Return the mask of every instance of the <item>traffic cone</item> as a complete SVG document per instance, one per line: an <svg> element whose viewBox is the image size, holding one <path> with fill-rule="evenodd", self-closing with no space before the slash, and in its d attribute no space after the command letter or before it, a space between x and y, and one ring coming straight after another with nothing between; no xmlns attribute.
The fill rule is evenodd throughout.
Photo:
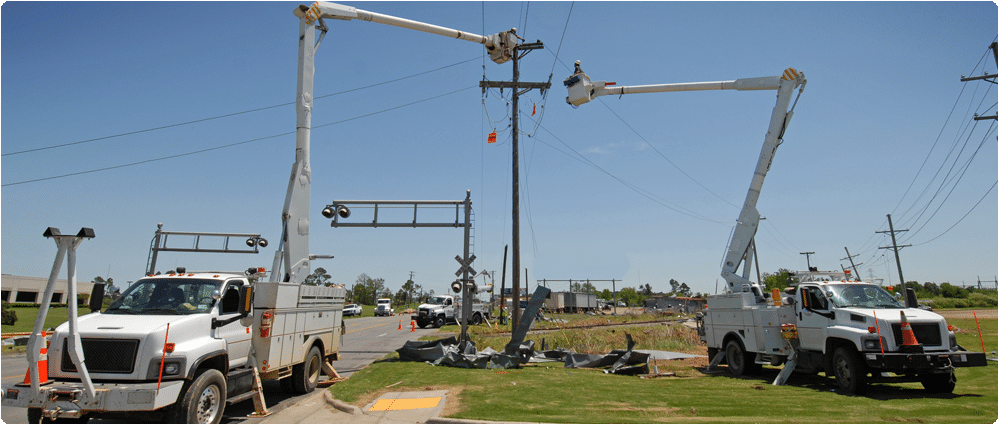
<svg viewBox="0 0 1000 425"><path fill-rule="evenodd" d="M401 319L399 322L399 326L398 330L402 330L401 323Z"/></svg>
<svg viewBox="0 0 1000 425"><path fill-rule="evenodd" d="M901 318L900 323L902 338L902 342L899 348L901 352L923 352L923 347L917 340L910 324L903 311L900 311Z"/></svg>
<svg viewBox="0 0 1000 425"><path fill-rule="evenodd" d="M48 381L47 368L47 349L44 345L40 350L39 358L37 363L39 382L40 384ZM31 378L30 367L29 367L23 382L26 386L31 384ZM46 331L42 331L43 343L46 335Z"/></svg>
<svg viewBox="0 0 1000 425"><path fill-rule="evenodd" d="M412 321L411 319L411 332L415 332L416 325L415 321Z"/></svg>

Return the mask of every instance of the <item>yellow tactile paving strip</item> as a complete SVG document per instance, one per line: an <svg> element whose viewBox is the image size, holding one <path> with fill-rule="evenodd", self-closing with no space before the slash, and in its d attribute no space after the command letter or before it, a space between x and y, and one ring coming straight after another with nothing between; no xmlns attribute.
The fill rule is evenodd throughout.
<svg viewBox="0 0 1000 425"><path fill-rule="evenodd" d="M391 399L382 399L377 401L368 411L385 411L404 410L436 407L442 397L434 397L432 398Z"/></svg>

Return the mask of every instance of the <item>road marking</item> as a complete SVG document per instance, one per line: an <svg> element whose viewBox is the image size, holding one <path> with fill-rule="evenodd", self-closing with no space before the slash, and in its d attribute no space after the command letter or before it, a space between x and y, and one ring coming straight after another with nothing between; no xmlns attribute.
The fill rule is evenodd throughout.
<svg viewBox="0 0 1000 425"><path fill-rule="evenodd" d="M386 333L384 333L377 336L378 337L382 337L388 334Z"/></svg>
<svg viewBox="0 0 1000 425"><path fill-rule="evenodd" d="M377 401L368 411L381 411L404 410L427 408L431 408L437 406L442 397L434 397L432 398L396 399L382 399Z"/></svg>
<svg viewBox="0 0 1000 425"><path fill-rule="evenodd" d="M389 325L392 323L386 323L382 324L371 326L365 328L357 329L345 332L345 334L369 329L378 327L383 326Z"/></svg>

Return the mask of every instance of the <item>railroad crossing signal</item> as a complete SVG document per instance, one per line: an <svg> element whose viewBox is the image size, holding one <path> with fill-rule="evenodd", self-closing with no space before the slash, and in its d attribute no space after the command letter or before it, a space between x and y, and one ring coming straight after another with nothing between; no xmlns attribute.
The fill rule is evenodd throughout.
<svg viewBox="0 0 1000 425"><path fill-rule="evenodd" d="M469 256L468 261L464 261L460 256L456 255L455 259L461 266L455 274L456 276L460 276L463 272L467 272L472 275L475 275L477 272L471 267L471 263L475 260L476 256L474 254Z"/></svg>

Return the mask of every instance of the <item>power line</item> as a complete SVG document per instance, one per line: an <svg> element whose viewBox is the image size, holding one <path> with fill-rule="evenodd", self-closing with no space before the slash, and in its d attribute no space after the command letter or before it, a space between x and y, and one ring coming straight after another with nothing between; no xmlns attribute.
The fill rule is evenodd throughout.
<svg viewBox="0 0 1000 425"><path fill-rule="evenodd" d="M198 123L272 109L281 107L295 105L294 101L280 104L210 117L139 130L121 133L78 141L35 148L14 152L0 154L3 157L33 152L70 146L138 134ZM324 98L348 93L400 81L422 75L438 71L466 63L479 58L477 57L441 67L382 82L345 90L329 94L319 96L314 98L316 100Z"/></svg>
<svg viewBox="0 0 1000 425"><path fill-rule="evenodd" d="M245 144L257 141L295 134L294 131L227 144L189 152L113 166L72 173L35 179L3 184L0 187L5 187L55 179L133 166L153 162L197 154ZM417 104L463 91L478 87L479 86L470 86L465 88L397 106L329 123L313 126L313 129L339 124L374 115Z"/></svg>
<svg viewBox="0 0 1000 425"><path fill-rule="evenodd" d="M922 245L930 242L942 236L947 233L955 227L965 219L986 197L990 193L998 186L996 181L991 187L976 204L972 206L969 211L964 214L959 220L943 232L940 234L924 242L913 245L915 246Z"/></svg>

